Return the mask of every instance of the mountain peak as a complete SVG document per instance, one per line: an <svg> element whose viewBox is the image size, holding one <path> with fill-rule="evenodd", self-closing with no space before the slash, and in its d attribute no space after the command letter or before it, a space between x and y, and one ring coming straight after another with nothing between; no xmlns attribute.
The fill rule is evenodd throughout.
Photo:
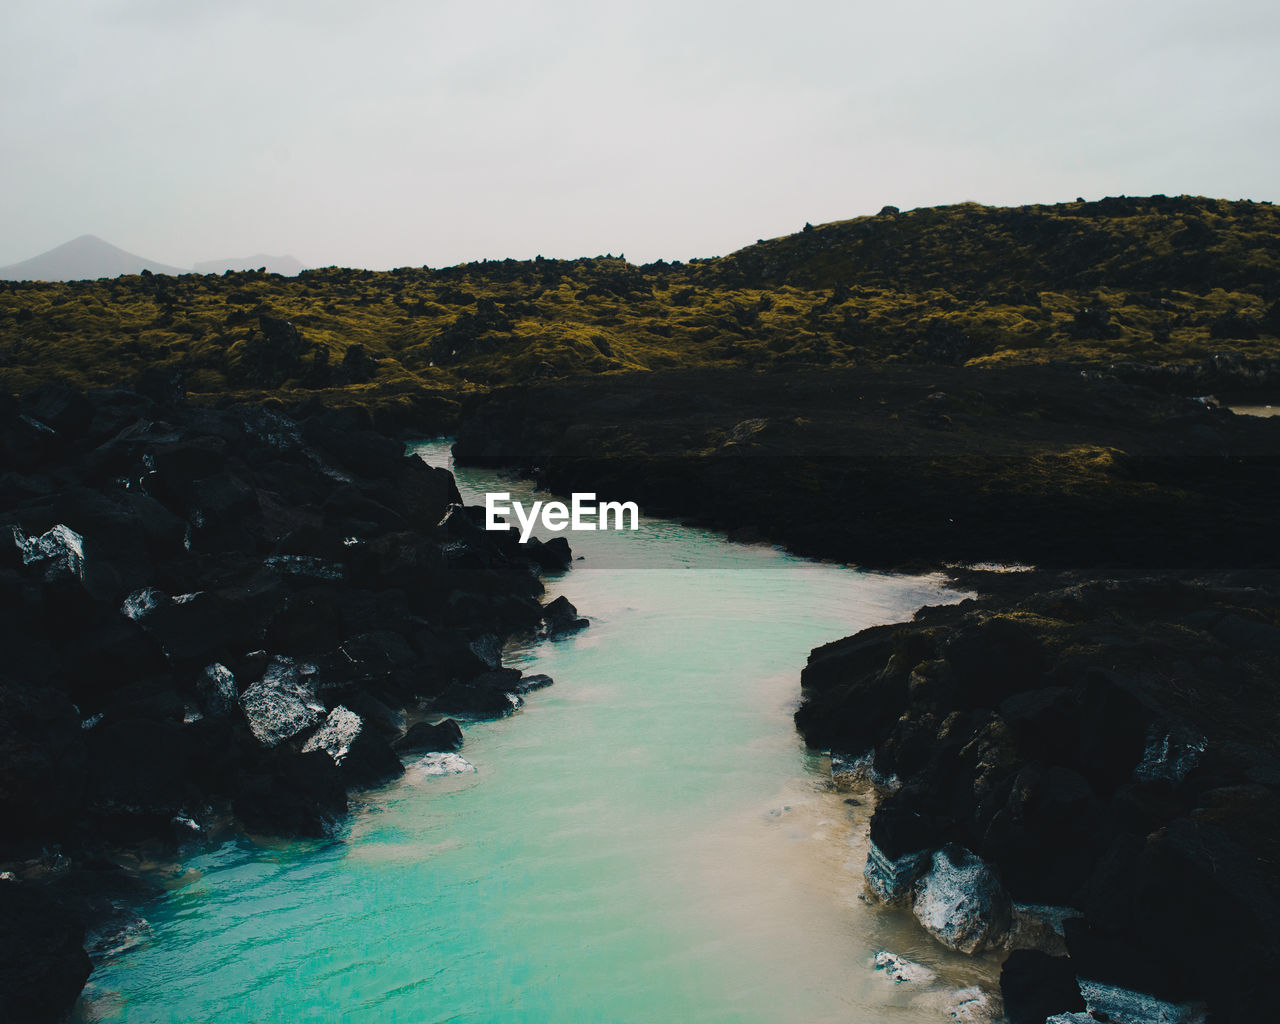
<svg viewBox="0 0 1280 1024"><path fill-rule="evenodd" d="M0 279L16 280L66 281L116 277L125 274L136 274L147 268L153 273L177 275L190 272L140 256L119 248L92 234L83 234L44 253L0 269Z"/></svg>

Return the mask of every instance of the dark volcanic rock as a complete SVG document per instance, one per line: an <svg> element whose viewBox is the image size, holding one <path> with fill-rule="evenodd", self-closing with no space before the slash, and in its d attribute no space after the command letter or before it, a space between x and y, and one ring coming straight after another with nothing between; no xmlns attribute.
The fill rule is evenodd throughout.
<svg viewBox="0 0 1280 1024"><path fill-rule="evenodd" d="M63 835L69 829L82 807L86 776L87 755L79 715L65 694L50 688L34 688L6 685L0 687L0 818L5 824L5 831L15 839L46 839Z"/></svg>
<svg viewBox="0 0 1280 1024"><path fill-rule="evenodd" d="M328 753L320 749L301 755L288 751L277 751L264 758L257 768L239 780L233 802L235 813L249 831L270 834L287 834L318 837L329 833L347 811L347 784L340 770Z"/></svg>
<svg viewBox="0 0 1280 1024"><path fill-rule="evenodd" d="M438 723L430 724L423 722L413 723L404 736L391 745L397 753L448 752L460 750L463 743L463 734L457 722L447 717Z"/></svg>
<svg viewBox="0 0 1280 1024"><path fill-rule="evenodd" d="M302 747L304 755L313 750L324 750L341 770L344 778L349 786L359 788L374 786L403 775L403 767L388 743L357 714L344 706L339 705L330 711L324 722Z"/></svg>
<svg viewBox="0 0 1280 1024"><path fill-rule="evenodd" d="M856 754L872 748L878 777L896 777L902 788L880 802L870 825L869 888L885 900L901 899L913 875L915 912L942 941L961 949L998 943L1010 896L1020 903L1056 907L1080 919L1066 933L1067 965L1014 960L1005 975L1011 1016L1033 1021L1080 1004L1032 998L1037 992L1070 988L1041 976L1042 971L1085 978L1088 1008L1120 1020L1157 1000L1173 1008L1205 1001L1217 1020L1251 1020L1267 1013L1267 983L1280 961L1280 878L1271 866L1280 843L1280 772L1276 770L1280 712L1274 681L1280 666L1268 632L1280 606L1280 586L1266 572L1185 579L1060 580L1039 592L1019 583L1009 596L920 611L912 624L874 629L814 651L804 676L805 698L795 720L809 743ZM922 859L939 847L964 851L957 857L936 852L928 874Z"/></svg>
<svg viewBox="0 0 1280 1024"><path fill-rule="evenodd" d="M589 620L578 615L576 607L563 596L559 596L542 610L542 618L549 636L556 637L571 634L589 626Z"/></svg>
<svg viewBox="0 0 1280 1024"><path fill-rule="evenodd" d="M86 742L89 757L88 804L99 815L115 817L169 818L179 811L183 803L189 775L187 743L180 723L164 720L127 719L105 721L88 731Z"/></svg>
<svg viewBox="0 0 1280 1024"><path fill-rule="evenodd" d="M0 1018L13 1024L45 1024L63 1019L78 996L91 971L91 963L83 948L84 925L76 912L66 908L49 887L0 879Z"/></svg>
<svg viewBox="0 0 1280 1024"><path fill-rule="evenodd" d="M1000 982L1003 1005L1009 1024L1044 1024L1047 1017L1057 1014L1085 1010L1085 1002L1075 975L1076 966L1068 957L1054 957L1035 950L1016 950L1008 957L1002 968Z"/></svg>
<svg viewBox="0 0 1280 1024"><path fill-rule="evenodd" d="M916 881L929 868L940 834L935 822L906 805L910 798L898 794L890 797L879 806L870 826L870 846L864 872L867 883L881 900L888 903L898 903L909 896Z"/></svg>
<svg viewBox="0 0 1280 1024"><path fill-rule="evenodd" d="M82 395L54 385L0 404L0 595L6 611L0 622L6 665L0 691L0 864L50 856L72 872L122 841L170 851L206 836L208 826L233 814L242 828L267 834L325 835L346 813L348 790L377 785L404 772L390 741L404 731L405 710L445 695L459 711L490 716L512 710L512 694L541 682L501 668L502 643L517 629L533 633L542 623L540 568L562 570L571 558L564 543L521 548L516 541L480 529L449 474L405 455L402 443L373 431L370 417L315 409L300 422L267 407L196 408L167 386L146 397L123 390ZM83 981L78 931L31 932L47 971L16 954L5 959L36 985L27 996L0 990L9 1019L52 1019ZM256 364L266 377L292 371L306 345L293 324L263 316L240 369ZM113 901L67 889L67 906L103 923ZM362 375L370 365L353 346L339 373ZM440 726L431 747L447 749L460 738ZM70 971L62 946L78 954ZM0 893L19 892L0 878Z"/></svg>
<svg viewBox="0 0 1280 1024"><path fill-rule="evenodd" d="M519 694L526 694L532 691L545 688L553 684L553 679L548 675L539 673L524 676L517 682L516 691Z"/></svg>
<svg viewBox="0 0 1280 1024"><path fill-rule="evenodd" d="M523 704L518 694L520 675L517 669L499 669L488 672L466 681L453 683L436 698L432 706L432 711L449 714L482 717L499 717L507 715L518 709Z"/></svg>
<svg viewBox="0 0 1280 1024"><path fill-rule="evenodd" d="M987 865L969 851L954 845L948 845L934 854L931 866L918 883L913 907L915 915L928 932L949 948L966 953L975 953L999 946L1006 937L1012 922L1012 904L998 878Z"/></svg>

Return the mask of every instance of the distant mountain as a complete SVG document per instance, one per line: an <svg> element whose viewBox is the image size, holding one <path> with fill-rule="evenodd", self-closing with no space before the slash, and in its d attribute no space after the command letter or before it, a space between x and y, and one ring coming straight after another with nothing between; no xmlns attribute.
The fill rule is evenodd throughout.
<svg viewBox="0 0 1280 1024"><path fill-rule="evenodd" d="M180 275L191 271L164 264L123 250L95 236L86 234L46 252L18 263L0 269L0 280L61 281L112 278L125 274L137 274L146 269L157 274Z"/></svg>
<svg viewBox="0 0 1280 1024"><path fill-rule="evenodd" d="M199 262L194 265L194 271L199 274L220 274L226 271L242 271L264 269L268 272L292 277L304 269L304 265L292 255L274 256L259 253L249 257L241 257Z"/></svg>

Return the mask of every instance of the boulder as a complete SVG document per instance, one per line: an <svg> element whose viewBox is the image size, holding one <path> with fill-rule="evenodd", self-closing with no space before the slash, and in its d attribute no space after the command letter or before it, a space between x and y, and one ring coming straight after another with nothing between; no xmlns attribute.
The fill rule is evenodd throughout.
<svg viewBox="0 0 1280 1024"><path fill-rule="evenodd" d="M477 772L475 766L454 752L431 752L408 766L405 774L422 777L432 777L473 773Z"/></svg>
<svg viewBox="0 0 1280 1024"><path fill-rule="evenodd" d="M532 691L545 688L553 685L553 679L549 675L538 673L524 676L518 680L515 692L520 695L524 695Z"/></svg>
<svg viewBox="0 0 1280 1024"><path fill-rule="evenodd" d="M274 656L261 679L249 687L240 697L239 702L253 735L266 747L273 747L319 723L327 711L318 698L314 678L290 658Z"/></svg>
<svg viewBox="0 0 1280 1024"><path fill-rule="evenodd" d="M1012 905L1000 881L988 866L970 851L955 845L948 845L934 854L931 867L918 883L913 912L924 928L944 945L959 952L972 954L998 947L1008 934L1012 921Z"/></svg>
<svg viewBox="0 0 1280 1024"><path fill-rule="evenodd" d="M461 749L463 742L463 733L457 722L449 717L437 723L415 722L408 730L403 737L392 744L392 749L399 753L436 752L449 752Z"/></svg>
<svg viewBox="0 0 1280 1024"><path fill-rule="evenodd" d="M403 766L384 739L366 725L359 715L341 704L330 711L325 721L317 731L311 735L301 749L304 754L316 750L324 750L340 769L349 787L364 788L377 785L403 774Z"/></svg>
<svg viewBox="0 0 1280 1024"><path fill-rule="evenodd" d="M518 669L498 669L480 675L471 680L454 682L435 698L432 707L433 712L476 717L501 717L512 713L523 704L517 693L520 674Z"/></svg>
<svg viewBox="0 0 1280 1024"><path fill-rule="evenodd" d="M880 658L881 653L888 659L888 647L877 644L866 655L868 661L880 663L878 668L845 676L839 667L825 659L816 668L813 659L805 671L815 668L813 675L819 688L805 691L805 699L795 714L796 727L810 746L836 750L855 755L865 753L880 743L905 710L908 696L907 673L895 671ZM859 660L856 654L850 657L855 663Z"/></svg>
<svg viewBox="0 0 1280 1024"><path fill-rule="evenodd" d="M347 576L355 586L374 588L396 587L433 607L443 600L446 568L444 557L438 545L420 534L412 532L387 533L367 542L350 546L347 550L346 566Z"/></svg>
<svg viewBox="0 0 1280 1024"><path fill-rule="evenodd" d="M341 771L327 752L320 750L299 754L285 748L276 748L258 766L243 771L237 782L232 808L248 831L274 835L327 836L347 810L346 782Z"/></svg>
<svg viewBox="0 0 1280 1024"><path fill-rule="evenodd" d="M1148 942L1126 930L1102 927L1080 918L1072 918L1063 923L1067 945L1088 1010L1119 1010L1118 1020L1177 1020L1181 1018L1157 1016L1159 1007L1181 1005L1191 998L1194 986L1193 979ZM1152 1013L1128 1014L1141 1010L1143 1002Z"/></svg>
<svg viewBox="0 0 1280 1024"><path fill-rule="evenodd" d="M1176 721L1151 722L1148 727L1142 759L1134 770L1134 778L1141 782L1152 782L1163 781L1173 785L1181 783L1200 760L1208 745L1205 736L1184 723Z"/></svg>
<svg viewBox="0 0 1280 1024"><path fill-rule="evenodd" d="M551 602L542 609L542 619L548 636L555 638L571 634L589 626L589 620L579 616L576 607L562 595Z"/></svg>
<svg viewBox="0 0 1280 1024"><path fill-rule="evenodd" d="M1001 971L1000 984L1005 1013L1009 1024L1044 1024L1046 1018L1054 1014L1085 1010L1085 1001L1076 978L1075 965L1069 958L1050 956L1037 950L1015 950L1005 961Z"/></svg>
<svg viewBox="0 0 1280 1024"><path fill-rule="evenodd" d="M84 926L77 913L63 905L51 888L0 878L0 1019L15 1024L40 1024L62 1020L72 1008L93 966L83 948Z"/></svg>
<svg viewBox="0 0 1280 1024"><path fill-rule="evenodd" d="M235 707L238 699L238 689L234 674L223 664L216 662L205 667L197 676L197 688L205 713L214 716L226 715Z"/></svg>
<svg viewBox="0 0 1280 1024"><path fill-rule="evenodd" d="M938 836L936 827L932 821L916 811L895 801L896 793L877 806L870 825L868 854L863 873L869 887L881 901L888 903L901 902L911 895L913 885L932 862Z"/></svg>
<svg viewBox="0 0 1280 1024"><path fill-rule="evenodd" d="M535 537L531 537L522 546L521 555L532 561L544 572L554 573L563 571L568 568L572 561L572 552L565 537L556 537L544 542Z"/></svg>
<svg viewBox="0 0 1280 1024"><path fill-rule="evenodd" d="M22 403L23 414L51 429L64 440L75 440L87 433L94 417L94 406L84 394L62 384L50 383L38 386L23 396Z"/></svg>
<svg viewBox="0 0 1280 1024"><path fill-rule="evenodd" d="M886 951L880 951L875 954L873 963L876 969L882 971L896 983L928 983L934 981L937 976L935 971L921 964L910 961L896 954Z"/></svg>
<svg viewBox="0 0 1280 1024"><path fill-rule="evenodd" d="M69 579L84 579L84 537L60 522L39 536L28 536L15 526L12 530L13 542L19 551L23 565L32 567L47 582Z"/></svg>

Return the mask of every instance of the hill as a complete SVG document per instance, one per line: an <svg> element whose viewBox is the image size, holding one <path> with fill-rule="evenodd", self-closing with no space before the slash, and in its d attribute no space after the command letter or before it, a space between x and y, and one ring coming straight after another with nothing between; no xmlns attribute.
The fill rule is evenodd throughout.
<svg viewBox="0 0 1280 1024"><path fill-rule="evenodd" d="M0 279L18 281L62 282L108 278L131 274L140 274L144 269L156 274L181 274L187 271L142 257L119 248L93 235L86 234L39 255L0 269Z"/></svg>
<svg viewBox="0 0 1280 1024"><path fill-rule="evenodd" d="M291 255L275 256L259 253L247 257L231 257L217 260L197 262L193 267L195 274L221 274L227 271L249 271L261 268L267 272L291 277L304 269L303 263Z"/></svg>
<svg viewBox="0 0 1280 1024"><path fill-rule="evenodd" d="M717 258L638 266L610 256L571 260L485 261L443 269L411 268L383 272L322 267L288 277L254 270L214 276L128 276L109 281L0 285L0 386L19 393L56 376L85 388L130 381L145 369L181 374L194 395L391 406L428 398L455 404L462 394L520 382L679 368L767 370L902 364L964 366L1051 364L1163 374L1176 387L1198 395L1223 386L1280 384L1280 213L1268 203L1156 196L1004 209L969 204L881 214L813 227Z"/></svg>

